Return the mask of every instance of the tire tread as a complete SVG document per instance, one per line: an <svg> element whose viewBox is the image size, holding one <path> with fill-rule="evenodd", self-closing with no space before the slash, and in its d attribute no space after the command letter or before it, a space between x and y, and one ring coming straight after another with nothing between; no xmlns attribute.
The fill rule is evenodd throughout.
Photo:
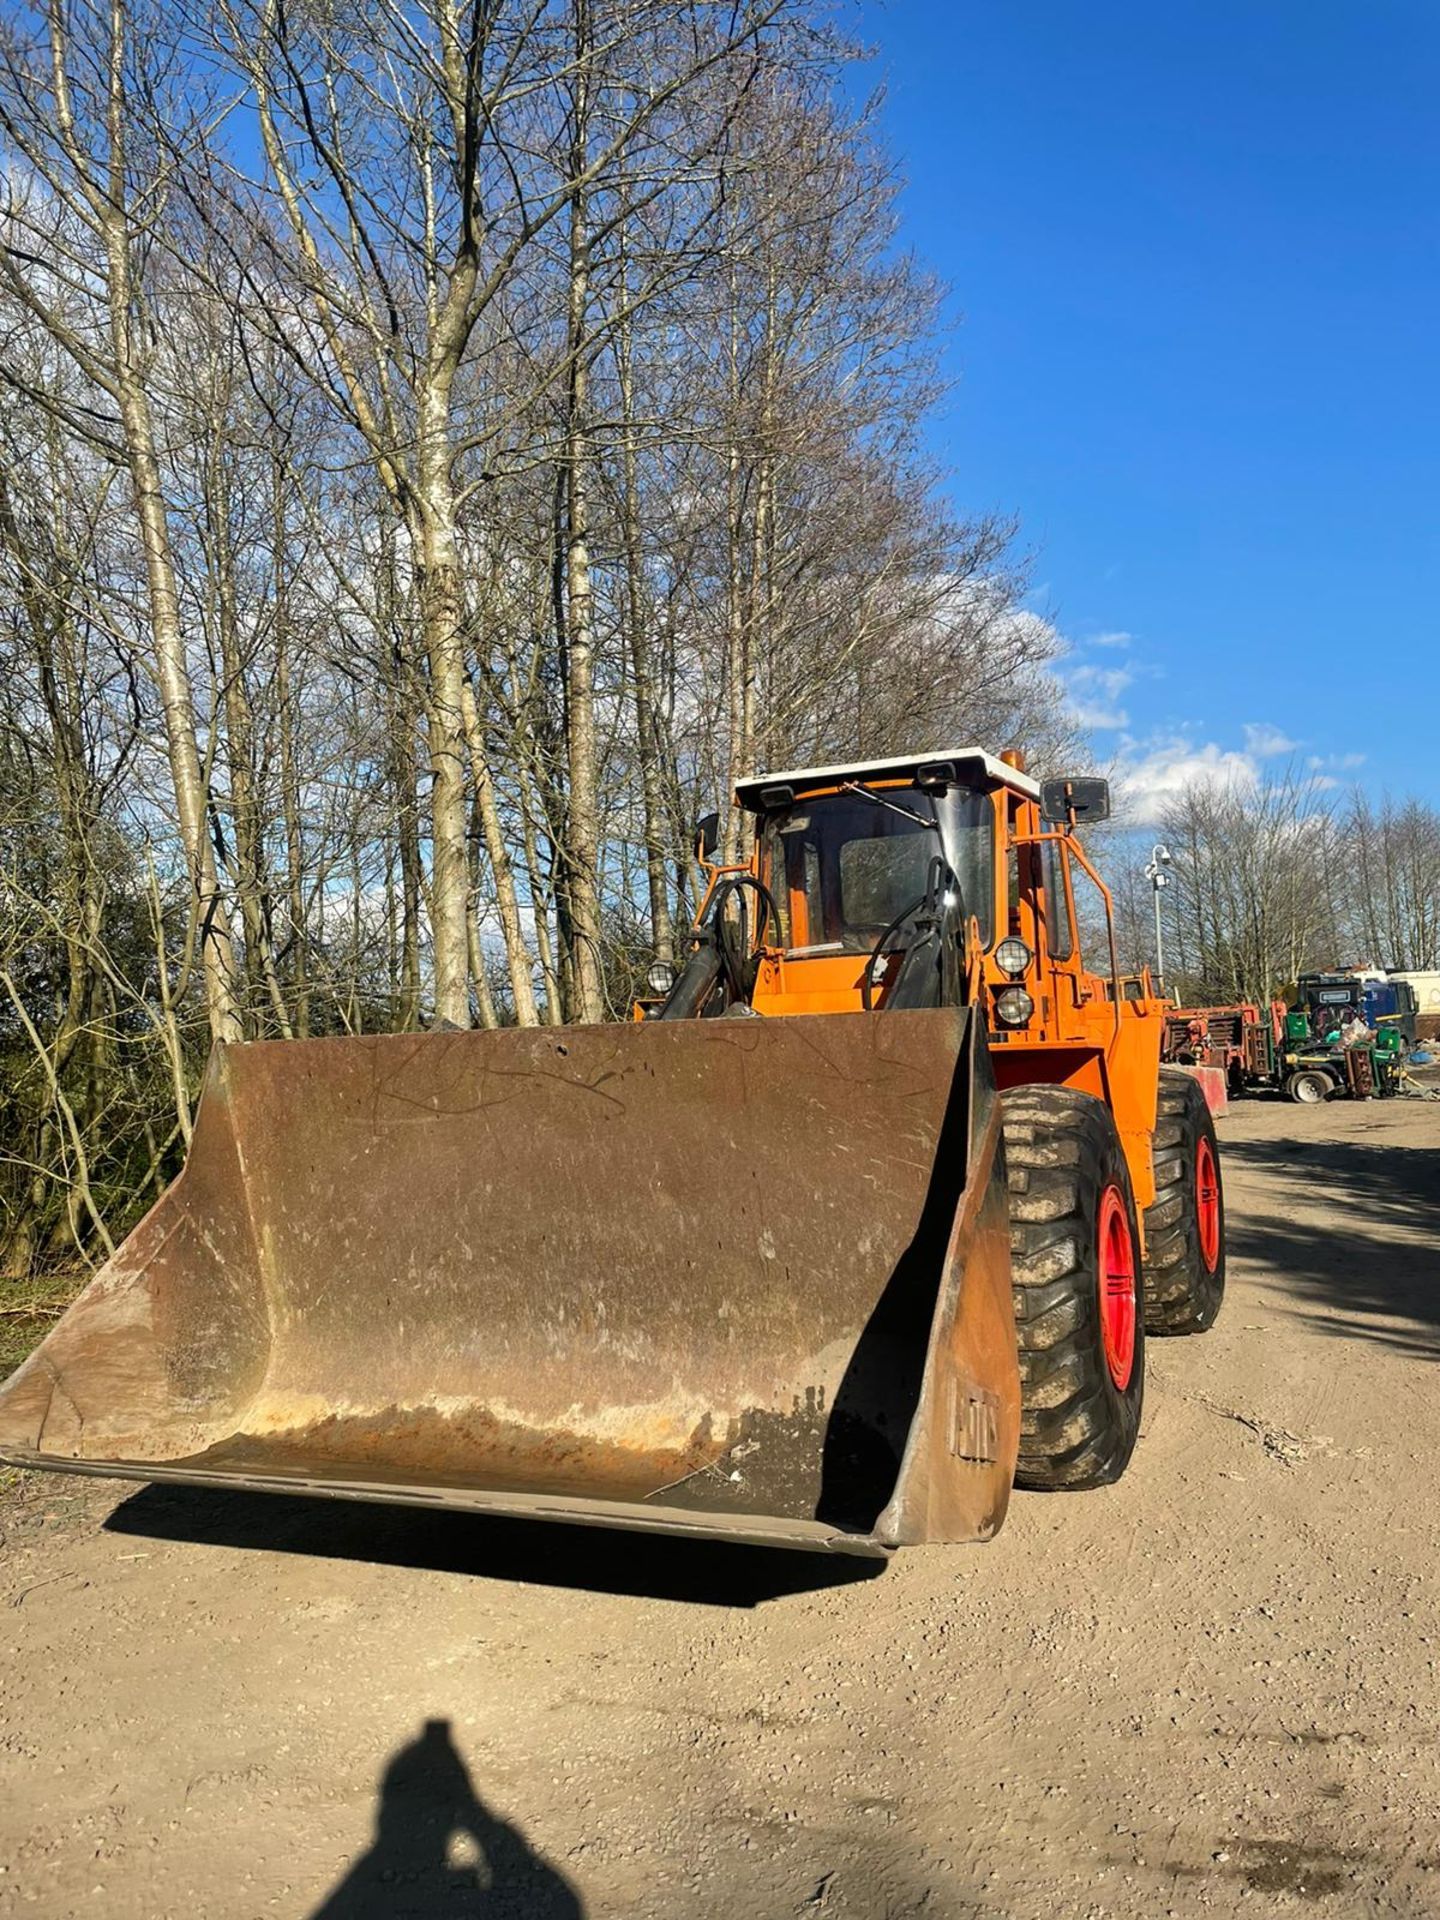
<svg viewBox="0 0 1440 1920"><path fill-rule="evenodd" d="M1146 1332L1152 1336L1169 1337L1206 1331L1218 1315L1224 1289L1223 1197L1221 1255L1215 1274L1206 1272L1201 1256L1194 1189L1194 1163L1201 1133L1206 1131L1215 1146L1213 1123L1202 1091L1186 1073L1161 1068L1155 1134L1155 1201L1144 1211Z"/></svg>
<svg viewBox="0 0 1440 1920"><path fill-rule="evenodd" d="M1095 1097L1062 1086L1032 1085L1009 1090L1004 1097L1004 1127L1016 1324L1022 1391L1021 1442L1016 1484L1033 1489L1084 1489L1113 1482L1124 1471L1134 1449L1143 1387L1143 1325L1139 1324L1132 1387L1122 1395L1108 1375L1100 1333L1093 1216L1102 1185L1118 1179L1129 1194L1128 1176L1112 1115Z"/></svg>

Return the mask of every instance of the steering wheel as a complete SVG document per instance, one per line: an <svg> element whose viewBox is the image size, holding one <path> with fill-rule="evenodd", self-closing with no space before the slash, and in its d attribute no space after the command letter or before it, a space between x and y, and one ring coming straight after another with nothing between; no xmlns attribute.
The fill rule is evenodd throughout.
<svg viewBox="0 0 1440 1920"><path fill-rule="evenodd" d="M930 897L929 888L919 896L888 924L880 936L866 961L861 980L862 1009L867 1012L873 1011L874 969L883 954L887 944L903 925L926 905Z"/></svg>
<svg viewBox="0 0 1440 1920"><path fill-rule="evenodd" d="M739 873L727 876L718 883L712 896L710 919L715 929L716 942L733 995L743 1001L748 995L743 973L748 946L748 914L743 895L748 889L758 896L761 913L756 926L754 942L758 945L770 923L779 924L779 913L773 896L767 886L753 874ZM731 894L739 895L740 924L737 938L733 938L723 913Z"/></svg>

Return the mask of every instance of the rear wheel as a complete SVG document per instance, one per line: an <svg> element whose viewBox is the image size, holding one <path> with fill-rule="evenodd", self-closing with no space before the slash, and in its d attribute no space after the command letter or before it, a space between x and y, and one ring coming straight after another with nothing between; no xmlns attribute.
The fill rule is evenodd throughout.
<svg viewBox="0 0 1440 1920"><path fill-rule="evenodd" d="M1100 1100L1066 1087L1028 1085L1004 1096L1004 1132L1010 1208L1013 1284L1022 1394L1022 1426L1016 1483L1032 1489L1084 1489L1118 1480L1134 1450L1143 1398L1144 1318L1139 1236L1128 1168L1112 1116Z"/></svg>
<svg viewBox="0 0 1440 1920"><path fill-rule="evenodd" d="M1145 1212L1144 1292L1147 1333L1163 1335L1198 1333L1213 1325L1223 1298L1225 1278L1224 1208L1214 1123L1202 1091L1191 1078L1161 1070L1154 1144L1155 1201Z"/></svg>
<svg viewBox="0 0 1440 1920"><path fill-rule="evenodd" d="M1326 1100L1334 1090L1334 1086L1328 1075L1318 1070L1302 1069L1291 1073L1285 1082L1284 1091L1289 1100L1302 1104L1315 1104Z"/></svg>

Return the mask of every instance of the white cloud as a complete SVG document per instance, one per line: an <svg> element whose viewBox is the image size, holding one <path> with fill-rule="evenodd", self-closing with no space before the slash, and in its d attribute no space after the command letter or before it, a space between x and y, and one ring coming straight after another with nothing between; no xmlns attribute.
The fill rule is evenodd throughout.
<svg viewBox="0 0 1440 1920"><path fill-rule="evenodd" d="M1295 753L1301 745L1272 723L1249 723L1243 727L1244 745L1230 748L1212 740L1201 740L1182 730L1159 731L1144 738L1122 736L1112 771L1119 807L1128 821L1137 825L1154 824L1166 802L1194 784L1235 785L1253 789L1274 776L1264 762ZM1310 755L1305 759L1311 786L1321 792L1343 785L1337 774L1356 769L1366 758L1362 753L1346 753L1328 756Z"/></svg>
<svg viewBox="0 0 1440 1920"><path fill-rule="evenodd" d="M1294 753L1300 745L1271 722L1245 723L1243 728L1247 752L1257 758L1269 758Z"/></svg>
<svg viewBox="0 0 1440 1920"><path fill-rule="evenodd" d="M1118 730L1128 725L1128 713L1120 703L1120 696L1133 680L1134 674L1126 668L1105 668L1093 663L1083 663L1073 668L1065 677L1068 685L1070 711L1076 724L1088 730Z"/></svg>
<svg viewBox="0 0 1440 1920"><path fill-rule="evenodd" d="M1085 645L1109 649L1129 649L1134 643L1134 636L1126 631L1118 630L1106 632L1091 637L1084 642Z"/></svg>
<svg viewBox="0 0 1440 1920"><path fill-rule="evenodd" d="M1072 699L1069 704L1069 712L1076 726L1090 731L1118 731L1129 724L1128 712L1122 707L1110 707L1085 701Z"/></svg>
<svg viewBox="0 0 1440 1920"><path fill-rule="evenodd" d="M1097 689L1113 699L1130 685L1134 677L1132 671L1126 668L1102 668L1093 664L1083 664L1075 668L1071 676L1072 683L1078 687Z"/></svg>
<svg viewBox="0 0 1440 1920"><path fill-rule="evenodd" d="M1197 742L1193 737L1177 734L1153 736L1144 742L1129 738L1122 740L1114 771L1115 781L1126 819L1136 824L1153 824L1166 802L1194 783L1257 785L1260 773L1254 752L1225 748L1215 742Z"/></svg>

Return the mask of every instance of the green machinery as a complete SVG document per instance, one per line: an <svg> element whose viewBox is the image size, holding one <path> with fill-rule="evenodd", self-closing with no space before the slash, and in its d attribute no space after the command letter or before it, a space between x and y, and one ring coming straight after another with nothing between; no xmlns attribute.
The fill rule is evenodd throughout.
<svg viewBox="0 0 1440 1920"><path fill-rule="evenodd" d="M1415 1039L1415 995L1407 982L1375 982L1339 972L1301 975L1294 1006L1286 1012L1276 1048L1275 1081L1288 1098L1301 1103L1316 1103L1342 1092L1358 1098L1389 1097L1400 1090L1402 1063ZM1353 1046L1344 1043L1344 1027L1358 1017L1374 1036Z"/></svg>

